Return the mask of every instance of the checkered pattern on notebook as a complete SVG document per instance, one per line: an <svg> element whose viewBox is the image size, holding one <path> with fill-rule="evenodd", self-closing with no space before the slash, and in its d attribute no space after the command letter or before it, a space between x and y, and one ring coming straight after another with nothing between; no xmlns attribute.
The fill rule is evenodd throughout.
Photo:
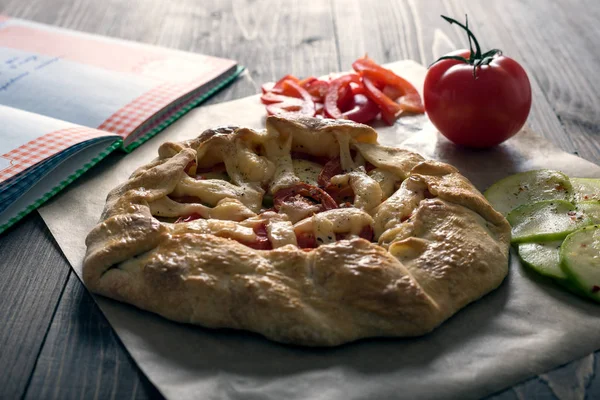
<svg viewBox="0 0 600 400"><path fill-rule="evenodd" d="M112 115L97 128L103 130L117 134L124 138L140 126L145 121L154 115L160 110L189 90L189 85L169 84L162 84L145 93Z"/></svg>
<svg viewBox="0 0 600 400"><path fill-rule="evenodd" d="M9 160L11 165L4 169L0 170L0 183L32 166L54 155L75 144L86 140L103 136L103 133L93 129L82 127L73 127L59 130L46 134L27 143L1 156Z"/></svg>
<svg viewBox="0 0 600 400"><path fill-rule="evenodd" d="M47 175L62 162L71 156L87 146L88 141L71 147L43 161L21 173L1 183L0 185L6 185L0 189L0 213L6 209L30 188Z"/></svg>

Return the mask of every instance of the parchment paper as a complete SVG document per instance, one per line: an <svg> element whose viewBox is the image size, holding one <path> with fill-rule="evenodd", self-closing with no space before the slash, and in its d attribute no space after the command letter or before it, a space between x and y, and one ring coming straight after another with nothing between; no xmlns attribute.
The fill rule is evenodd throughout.
<svg viewBox="0 0 600 400"><path fill-rule="evenodd" d="M227 330L212 330L174 323L127 305L96 296L96 301L136 362L163 394L170 399L298 399L477 398L491 393L590 353L600 347L600 306L576 297L524 269L513 254L509 275L500 288L459 312L431 334L415 339L380 339L364 340L333 349L310 349L276 344L254 334ZM195 137L205 128L232 123L261 129L264 123L264 108L255 96L231 102L197 109L131 154L112 156L39 211L79 277L85 251L84 238L97 222L109 190L127 178L133 170L155 158L159 144L167 140L179 140ZM498 179L514 172L538 168L559 169L572 176L600 177L600 167L556 149L549 143L527 130L494 150L480 152L459 149L440 137L422 116L402 119L400 125L380 129L380 142L387 144L400 144L425 156L449 162L456 166L482 190ZM425 70L416 63L402 62L393 66L420 88Z"/></svg>

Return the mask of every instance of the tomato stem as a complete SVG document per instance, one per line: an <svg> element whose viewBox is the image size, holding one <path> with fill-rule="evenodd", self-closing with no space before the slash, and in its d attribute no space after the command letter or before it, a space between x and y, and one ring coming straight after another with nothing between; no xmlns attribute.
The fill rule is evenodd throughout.
<svg viewBox="0 0 600 400"><path fill-rule="evenodd" d="M464 25L456 20L446 16L441 15L442 18L451 24L456 24L466 32L468 36L470 52L469 58L457 56L445 56L441 57L431 64L430 67L441 60L451 59L463 62L473 66L473 75L476 80L477 78L477 68L481 66L488 65L492 62L495 57L502 54L501 50L495 49L490 50L482 54L480 45L475 36L468 26L468 17L466 14L465 17L466 22ZM475 53L473 50L473 44L475 47Z"/></svg>
<svg viewBox="0 0 600 400"><path fill-rule="evenodd" d="M473 54L473 47L471 35L468 35L468 39L469 43L470 54ZM467 30L468 31L469 31L468 26L468 16L469 15L465 14L465 19L466 21L465 26Z"/></svg>
<svg viewBox="0 0 600 400"><path fill-rule="evenodd" d="M466 26L455 20L451 18L442 15L441 17L445 20L451 24L456 24L464 30L465 30L468 36L470 44L472 39L476 49L476 51L474 55L471 47L471 52L469 60L471 65L473 62L473 60L481 58L481 48L475 36L472 32L468 27L468 17L465 15L467 22Z"/></svg>

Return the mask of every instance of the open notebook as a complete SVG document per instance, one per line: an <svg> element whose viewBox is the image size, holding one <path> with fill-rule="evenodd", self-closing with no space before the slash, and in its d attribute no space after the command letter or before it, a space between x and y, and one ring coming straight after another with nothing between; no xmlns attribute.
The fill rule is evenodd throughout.
<svg viewBox="0 0 600 400"><path fill-rule="evenodd" d="M51 197L115 149L131 151L234 79L243 69L235 61L92 35L6 17L0 15L0 233Z"/></svg>

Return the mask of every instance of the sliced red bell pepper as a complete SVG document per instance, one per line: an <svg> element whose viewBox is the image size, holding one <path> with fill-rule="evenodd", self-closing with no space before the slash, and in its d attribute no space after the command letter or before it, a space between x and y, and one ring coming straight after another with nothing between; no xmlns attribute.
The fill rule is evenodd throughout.
<svg viewBox="0 0 600 400"><path fill-rule="evenodd" d="M420 96L412 84L393 72L377 64L371 59L366 56L357 60L353 64L353 68L365 78L367 78L384 86L389 86L388 94L392 94L393 96L392 100L398 99L398 103L401 105L403 110L418 113L424 113L424 108Z"/></svg>
<svg viewBox="0 0 600 400"><path fill-rule="evenodd" d="M310 94L295 82L291 80L282 82L282 90L285 92L292 93L296 96L285 98L283 102L268 104L266 107L269 115L275 115L285 113L296 113L307 116L315 116L315 104Z"/></svg>
<svg viewBox="0 0 600 400"><path fill-rule="evenodd" d="M354 98L352 89L349 83L340 89L340 93L338 98L337 105L340 111L344 112L350 109L354 106Z"/></svg>
<svg viewBox="0 0 600 400"><path fill-rule="evenodd" d="M297 83L304 88L312 82L318 80L316 77L312 76L305 78L298 81Z"/></svg>
<svg viewBox="0 0 600 400"><path fill-rule="evenodd" d="M336 119L344 119L344 118L338 104L342 96L353 95L349 86L351 82L360 83L360 77L355 74L348 74L337 78L330 82L329 88L325 97L325 101L324 103L326 116ZM341 99L345 101L345 98Z"/></svg>
<svg viewBox="0 0 600 400"><path fill-rule="evenodd" d="M275 83L271 82L267 82L260 87L264 95L264 93L272 92L276 94L280 94L289 95L289 94L284 93L283 87L283 83L290 80L296 82L296 83L300 81L298 78L292 75L288 74L283 77Z"/></svg>
<svg viewBox="0 0 600 400"><path fill-rule="evenodd" d="M408 93L396 99L396 101L407 111L415 113L423 113L425 112L423 103L421 98L417 91L414 93Z"/></svg>
<svg viewBox="0 0 600 400"><path fill-rule="evenodd" d="M315 115L317 116L321 116L321 118L324 114L324 104L319 102L315 102Z"/></svg>
<svg viewBox="0 0 600 400"><path fill-rule="evenodd" d="M288 113L301 112L304 102L302 99L286 96L282 96L286 100L265 105L268 115L276 115L284 113Z"/></svg>
<svg viewBox="0 0 600 400"><path fill-rule="evenodd" d="M272 90L273 91L278 92L278 90L282 89L284 83L288 81L292 81L297 83L301 80L293 75L289 74L283 77L276 82Z"/></svg>
<svg viewBox="0 0 600 400"><path fill-rule="evenodd" d="M381 110L381 118L386 124L390 126L394 125L397 120L400 116L402 112L402 110L399 112L395 114L385 110Z"/></svg>
<svg viewBox="0 0 600 400"><path fill-rule="evenodd" d="M266 105L267 115L277 115L289 113L301 113L302 109L302 104L303 104L302 100L298 99L290 98L290 101L285 101L283 102L270 104Z"/></svg>
<svg viewBox="0 0 600 400"><path fill-rule="evenodd" d="M362 75L368 75L371 79L379 81L389 85L400 87L404 87L406 91L416 91L416 89L407 81L396 74L392 71L381 66L371 59L366 56L365 57L357 59L352 65L355 71Z"/></svg>
<svg viewBox="0 0 600 400"><path fill-rule="evenodd" d="M261 100L267 107L269 115L292 112L307 115L340 119L348 119L362 123L371 122L380 111L383 120L391 126L403 111L418 113L424 113L423 104L419 93L409 82L365 56L355 61L352 66L357 73L346 74L330 81L322 80L313 76L301 80L292 75L286 75L277 82L263 85Z"/></svg>
<svg viewBox="0 0 600 400"><path fill-rule="evenodd" d="M391 85L387 85L383 88L382 92L391 99L399 103L403 107L405 111L408 111L416 113L420 113L425 112L421 100L419 93L406 93L400 88Z"/></svg>
<svg viewBox="0 0 600 400"><path fill-rule="evenodd" d="M415 113L424 113L424 107L419 93L415 90L406 91L404 87L396 86L390 84L386 84L381 91L392 100L400 104L404 111ZM377 76L370 72L365 72L364 76L369 78Z"/></svg>
<svg viewBox="0 0 600 400"><path fill-rule="evenodd" d="M371 80L363 76L363 81L366 93L368 97L378 105L381 110L383 120L389 125L392 125L403 110L401 106L381 92Z"/></svg>
<svg viewBox="0 0 600 400"><path fill-rule="evenodd" d="M395 101L397 99L402 96L404 92L400 89L397 87L389 85L387 85L383 87L382 92L391 99Z"/></svg>
<svg viewBox="0 0 600 400"><path fill-rule="evenodd" d="M271 92L267 92L261 96L261 102L266 105L269 104L284 102L288 102L286 101L292 102L296 101L300 106L303 100L300 98L294 97L278 94Z"/></svg>
<svg viewBox="0 0 600 400"><path fill-rule="evenodd" d="M311 116L315 116L315 104L311 95L303 88L297 83L292 81L286 81L283 85L285 91L290 90L294 92L303 99L303 104L301 112L304 115Z"/></svg>
<svg viewBox="0 0 600 400"><path fill-rule="evenodd" d="M263 94L268 93L272 91L275 85L275 83L273 82L267 82L262 85L261 86L261 90Z"/></svg>
<svg viewBox="0 0 600 400"><path fill-rule="evenodd" d="M355 94L353 97L353 101L354 105L353 108L343 113L344 117L350 120L360 123L367 123L375 119L379 113L380 109L378 105L373 101L363 94Z"/></svg>
<svg viewBox="0 0 600 400"><path fill-rule="evenodd" d="M363 85L362 82L359 84L351 84L352 92L354 95L359 94L367 95L366 94L366 90L365 92L364 83Z"/></svg>
<svg viewBox="0 0 600 400"><path fill-rule="evenodd" d="M314 80L302 86L312 95L315 102L323 102L329 87L329 83L325 81L319 80Z"/></svg>

